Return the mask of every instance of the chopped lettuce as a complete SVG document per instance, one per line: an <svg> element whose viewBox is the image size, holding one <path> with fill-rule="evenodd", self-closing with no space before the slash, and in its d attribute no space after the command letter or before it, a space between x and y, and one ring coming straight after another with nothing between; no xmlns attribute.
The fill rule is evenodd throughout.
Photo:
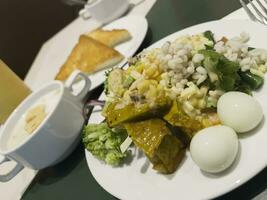
<svg viewBox="0 0 267 200"><path fill-rule="evenodd" d="M239 85L238 83L235 89L235 91L239 91L245 93L249 94L247 95L252 95L251 89L249 85L246 83L240 80Z"/></svg>
<svg viewBox="0 0 267 200"><path fill-rule="evenodd" d="M204 59L203 64L206 69L208 72L209 77L211 81L212 82L216 81L219 88L225 91L230 91L234 90L235 87L237 82L236 81L240 78L237 72L240 68L239 63L228 60L225 56L221 55L215 51L211 50L200 50L199 54L200 53L204 55Z"/></svg>
<svg viewBox="0 0 267 200"><path fill-rule="evenodd" d="M213 42L213 45L205 45L206 50L213 50L214 48L215 41L214 36L214 34L209 30L208 30L203 33L204 37Z"/></svg>
<svg viewBox="0 0 267 200"><path fill-rule="evenodd" d="M127 132L123 129L112 129L108 127L106 123L103 123L99 124L90 124L84 127L82 140L85 147L90 152L99 159L105 161L108 165L118 166L122 161L128 154L129 152L125 151L127 152L122 153L120 149L120 146L127 137Z"/></svg>
<svg viewBox="0 0 267 200"><path fill-rule="evenodd" d="M205 31L203 34L205 38L206 36L206 38L214 43L215 43L214 34L209 30Z"/></svg>
<svg viewBox="0 0 267 200"><path fill-rule="evenodd" d="M247 93L247 94L251 94L251 90L259 89L263 84L264 80L263 78L252 73L248 71L243 73L240 69L240 65L236 62L231 61L224 56L220 54L213 50L209 50L205 49L198 52L204 55L203 65L206 69L209 77L210 83L214 84L220 89L226 91L233 91L235 90Z"/></svg>

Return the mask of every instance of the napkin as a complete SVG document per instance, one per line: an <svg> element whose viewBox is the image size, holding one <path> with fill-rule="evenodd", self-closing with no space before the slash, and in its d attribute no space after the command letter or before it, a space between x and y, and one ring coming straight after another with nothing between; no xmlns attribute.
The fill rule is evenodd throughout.
<svg viewBox="0 0 267 200"><path fill-rule="evenodd" d="M86 20L86 26L84 26L85 21L80 18L77 18L50 39L44 43L42 47L36 57L24 81L33 91L40 86L38 80L38 75L44 76L47 71L47 66L42 66L42 63L46 57L49 52L49 48L54 48L53 43L57 41L58 38L67 37L68 33L71 31L77 32L77 36L76 40L80 34L77 30L85 32L92 30L101 26L100 23L92 19ZM16 200L21 199L23 194L34 178L38 171L27 168L24 168L17 176L10 181L5 183L0 183L0 198L6 200ZM141 15L145 16L149 11L157 0L146 0L138 5L132 8L127 15ZM16 164L12 161L10 161L1 165L0 170L0 174L4 174L4 173L9 171ZM1 126L0 128L0 135L1 133ZM2 156L0 154L0 161Z"/></svg>

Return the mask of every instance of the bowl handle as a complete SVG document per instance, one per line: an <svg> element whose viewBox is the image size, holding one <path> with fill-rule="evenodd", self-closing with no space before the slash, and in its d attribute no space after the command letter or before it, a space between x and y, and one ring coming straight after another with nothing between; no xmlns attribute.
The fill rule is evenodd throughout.
<svg viewBox="0 0 267 200"><path fill-rule="evenodd" d="M3 175L0 175L0 182L6 182L10 180L16 176L24 167L24 166L17 162L16 166L11 170L7 173ZM0 161L0 165L8 161L10 161L10 159L6 157L5 157Z"/></svg>
<svg viewBox="0 0 267 200"><path fill-rule="evenodd" d="M84 80L85 82L85 84L81 90L77 95L75 95L78 99L79 101L84 102L86 96L90 90L91 86L91 81L89 77L84 73L79 70L76 70L72 72L72 73L66 81L64 86L72 92L72 86L77 82L81 80Z"/></svg>

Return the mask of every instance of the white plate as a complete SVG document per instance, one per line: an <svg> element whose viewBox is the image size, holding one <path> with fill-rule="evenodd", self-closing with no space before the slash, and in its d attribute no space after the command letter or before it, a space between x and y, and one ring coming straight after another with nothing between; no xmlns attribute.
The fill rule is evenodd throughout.
<svg viewBox="0 0 267 200"><path fill-rule="evenodd" d="M87 23L87 21L83 21L83 23L77 27L67 27L57 34L54 38L54 42L49 44L48 49L50 50L43 57L42 66L42 70L38 72L35 78L34 85L36 89L45 83L54 79L60 68L66 60L78 40L80 35L88 32L91 28ZM148 28L148 24L146 18L142 16L136 15L130 15L121 18L106 25L101 28L108 29L106 30L123 28L128 30L132 36L132 39L115 47L125 58L132 56L138 49L142 42L145 37ZM104 70L96 73L89 76L92 81L92 89L102 84L105 78ZM125 63L126 59L117 65L119 66Z"/></svg>
<svg viewBox="0 0 267 200"><path fill-rule="evenodd" d="M86 157L88 165L93 175L99 184L107 191L120 199L134 200L151 199L155 200L186 199L207 199L214 198L232 190L244 183L261 171L267 164L267 147L266 143L267 139L267 127L264 121L256 133L247 134L240 138L240 153L233 166L225 172L217 175L207 174L202 173L199 169L193 162L188 151L178 170L173 175L162 175L155 172L150 165L147 169L147 159L143 157L139 158L135 157L133 161L128 165L118 168L113 168L103 163L96 159L86 150ZM267 43L266 39L267 31L267 27L247 21L233 20L231 21L213 21L191 27L170 35L149 47L150 48L160 47L165 41L172 41L179 36L185 34L193 34L210 30L218 36L225 36L230 37L235 36L244 31L251 35L250 46L257 47L267 48ZM262 106L265 116L267 116L267 84L265 83L262 89L258 92L254 94ZM94 112L90 118L89 123L100 123L103 119L99 112Z"/></svg>

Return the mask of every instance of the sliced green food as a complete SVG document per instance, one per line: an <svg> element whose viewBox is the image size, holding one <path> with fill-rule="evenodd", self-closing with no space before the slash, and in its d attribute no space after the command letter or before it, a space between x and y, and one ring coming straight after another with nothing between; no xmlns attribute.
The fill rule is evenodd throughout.
<svg viewBox="0 0 267 200"><path fill-rule="evenodd" d="M171 130L167 126L167 124L163 120L154 118L155 119L150 119L142 121L137 122L125 123L124 125L129 135L133 141L135 145L141 149L145 153L152 163L154 169L161 173L167 173L165 174L173 173L177 168L179 164L184 156L185 150L185 146L179 139L172 135Z"/></svg>
<svg viewBox="0 0 267 200"><path fill-rule="evenodd" d="M175 127L179 127L182 131L181 133L185 141L190 141L194 134L195 133L203 128L202 124L198 121L192 118L186 114L182 108L182 104L177 101L174 101L170 110L164 117L164 121L165 120L170 124Z"/></svg>
<svg viewBox="0 0 267 200"><path fill-rule="evenodd" d="M162 116L164 113L168 112L168 111L171 106L171 102L168 98L164 97L159 97L156 101L154 106L152 108L148 103L140 104L137 107L135 104L131 104L127 105L122 108L117 108L119 103L120 102L113 102L109 104L105 110L105 113L108 125L112 127L122 124L121 123L139 120L146 119L152 117Z"/></svg>

